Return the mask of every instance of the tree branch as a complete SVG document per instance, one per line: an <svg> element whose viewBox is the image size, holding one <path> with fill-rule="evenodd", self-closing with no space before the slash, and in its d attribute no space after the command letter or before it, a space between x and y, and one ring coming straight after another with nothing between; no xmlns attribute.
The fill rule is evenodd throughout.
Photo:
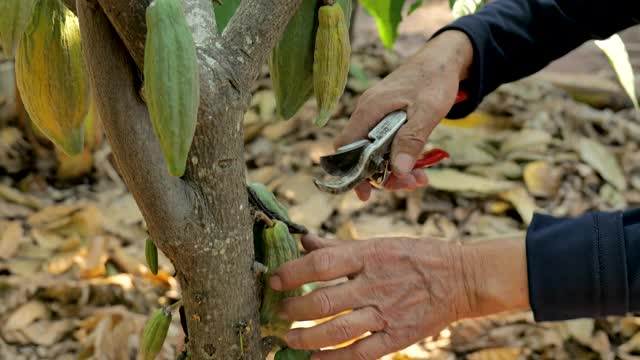
<svg viewBox="0 0 640 360"><path fill-rule="evenodd" d="M302 2L308 0L244 0L228 24L221 38L222 45L229 61L233 63L232 76L242 89L250 88L253 82L259 74L260 69L269 54L284 31L290 19L295 13Z"/></svg>
<svg viewBox="0 0 640 360"><path fill-rule="evenodd" d="M190 211L190 190L182 180L169 175L159 143L154 134L146 107L139 97L136 88L135 66L100 7L90 5L86 0L77 0L77 11L80 23L84 57L90 76L94 100L119 168L126 183L144 214L150 230L162 228L165 233L177 220L183 220ZM162 234L169 240L172 234Z"/></svg>
<svg viewBox="0 0 640 360"><path fill-rule="evenodd" d="M121 39L141 72L143 71L144 65L144 50L146 35L146 22L145 18L146 10L151 0L98 0L100 6L109 19Z"/></svg>

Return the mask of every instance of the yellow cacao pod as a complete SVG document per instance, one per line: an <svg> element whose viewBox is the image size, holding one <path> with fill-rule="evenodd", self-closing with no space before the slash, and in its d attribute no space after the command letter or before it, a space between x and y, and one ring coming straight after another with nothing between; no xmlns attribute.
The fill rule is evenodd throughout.
<svg viewBox="0 0 640 360"><path fill-rule="evenodd" d="M35 0L2 0L0 3L0 27L0 43L2 46L5 57L10 58L14 57L17 46L31 18L32 13Z"/></svg>
<svg viewBox="0 0 640 360"><path fill-rule="evenodd" d="M139 348L139 358L143 360L154 360L157 355L161 350L167 335L172 319L172 314L161 308L154 312L145 325L145 326Z"/></svg>
<svg viewBox="0 0 640 360"><path fill-rule="evenodd" d="M316 37L313 70L313 79L314 93L318 106L318 115L315 120L315 124L320 127L326 125L345 90L348 79L351 51L349 32L343 9L339 2L333 4L321 6L319 10L319 24Z"/></svg>
<svg viewBox="0 0 640 360"><path fill-rule="evenodd" d="M154 131L160 143L170 174L174 176L182 176L185 171L188 153L195 133L199 103L199 73L195 42L186 20L181 0L153 0L146 11L147 32L144 61L144 86L145 96Z"/></svg>
<svg viewBox="0 0 640 360"><path fill-rule="evenodd" d="M68 155L77 155L83 150L83 123L89 107L89 84L81 53L80 34L78 18L58 0L37 0L31 20L18 46L15 65L17 86L26 110L33 122L43 134Z"/></svg>

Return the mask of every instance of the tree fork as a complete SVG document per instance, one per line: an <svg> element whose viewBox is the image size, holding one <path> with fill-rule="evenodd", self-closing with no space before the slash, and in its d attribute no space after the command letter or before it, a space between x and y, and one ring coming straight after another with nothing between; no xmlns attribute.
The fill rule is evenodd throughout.
<svg viewBox="0 0 640 360"><path fill-rule="evenodd" d="M144 66L144 40L146 36L144 13L149 0L76 0L76 11L80 19L84 53L96 99L96 105L124 180L142 211L151 235L176 268L188 321L190 354L193 359L262 359L257 292L258 279L253 272L253 254L252 225L246 191L244 174L242 120L249 104L251 86L259 73L260 68L302 0L267 1L263 0L245 0L227 26L224 36L218 36L210 0L183 0L187 20L194 33L201 73L201 102L196 131L185 176L181 179L169 176L145 106L137 92L137 79ZM240 347L239 324L248 330L242 337L242 355Z"/></svg>

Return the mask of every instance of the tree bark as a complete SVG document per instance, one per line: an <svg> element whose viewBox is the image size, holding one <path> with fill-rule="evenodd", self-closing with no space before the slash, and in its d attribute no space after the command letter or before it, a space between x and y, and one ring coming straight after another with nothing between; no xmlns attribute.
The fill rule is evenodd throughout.
<svg viewBox="0 0 640 360"><path fill-rule="evenodd" d="M302 0L244 0L223 36L217 34L210 0L183 0L185 12L197 46L201 78L201 95L197 129L189 156L187 171L183 179L169 176L145 106L138 94L140 84L138 79L144 67L144 40L147 33L143 15L149 0L76 0L76 11L80 19L84 56L88 68L97 109L124 180L144 215L152 239L175 265L187 316L189 335L188 347L192 359L263 359L260 339L258 281L252 270L254 257L252 231L244 170L242 121L249 104L251 86L267 56Z"/></svg>

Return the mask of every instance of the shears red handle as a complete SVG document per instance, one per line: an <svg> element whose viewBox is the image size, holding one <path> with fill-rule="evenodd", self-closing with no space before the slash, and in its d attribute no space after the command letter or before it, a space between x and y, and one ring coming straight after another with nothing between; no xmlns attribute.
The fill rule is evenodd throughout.
<svg viewBox="0 0 640 360"><path fill-rule="evenodd" d="M449 157L448 152L442 149L436 148L424 153L421 158L416 161L413 168L414 169L424 168L438 163L442 160ZM468 94L463 91L459 91L456 96L455 104L457 104L468 99ZM391 173L388 180L391 180L391 178L395 177L393 173Z"/></svg>

